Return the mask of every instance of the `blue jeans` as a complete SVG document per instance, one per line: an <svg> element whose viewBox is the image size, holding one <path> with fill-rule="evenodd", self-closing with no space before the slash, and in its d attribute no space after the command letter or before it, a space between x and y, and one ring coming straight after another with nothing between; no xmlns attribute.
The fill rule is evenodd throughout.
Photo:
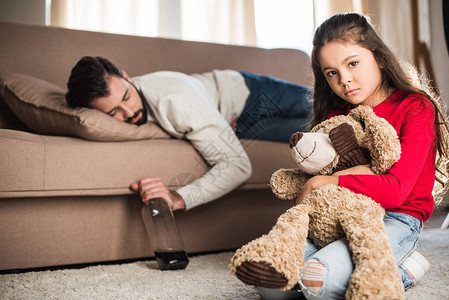
<svg viewBox="0 0 449 300"><path fill-rule="evenodd" d="M275 78L243 72L240 72L244 78L249 89L250 93L241 114L237 120L236 134L238 138L264 140L282 142L288 143L292 134L298 131L307 131L307 127L310 120L312 107L311 100L311 90L305 87Z"/></svg>
<svg viewBox="0 0 449 300"><path fill-rule="evenodd" d="M275 299L279 300L284 299L312 299L344 299L349 280L354 268L351 257L346 238L342 238L320 249L316 246L308 239L305 254L305 260L307 261L312 258L316 258L327 267L327 274L321 292L317 295L313 295L301 282L292 289L288 291L283 291L258 287L257 289L264 299ZM419 234L421 232L423 224L421 220L404 213L386 212L384 222L386 230L394 256L398 265L410 254L414 251L417 245ZM398 266L403 280L405 291L413 285L413 280L403 267Z"/></svg>

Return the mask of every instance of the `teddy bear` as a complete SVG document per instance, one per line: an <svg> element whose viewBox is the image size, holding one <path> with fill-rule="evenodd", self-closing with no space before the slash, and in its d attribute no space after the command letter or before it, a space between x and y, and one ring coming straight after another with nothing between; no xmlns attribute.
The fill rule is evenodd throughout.
<svg viewBox="0 0 449 300"><path fill-rule="evenodd" d="M299 282L304 264L304 253L307 238L311 238L316 246L322 247L346 235L355 268L353 272L345 295L346 299L404 299L403 283L388 240L383 221L385 211L380 205L367 196L355 193L345 188L334 185L327 185L312 191L301 203L294 206L281 215L272 229L266 234L250 242L237 250L231 259L230 270L244 283L261 286L272 287L269 275L252 278L241 278L248 261L263 266L261 274L268 269L282 279L273 285L280 290L289 290ZM370 163L371 170L376 174L385 174L399 158L401 153L400 143L395 129L384 119L377 116L369 106L358 106L350 111L348 115L335 116L315 126L310 133L295 133L290 140L291 153L299 168L293 169L280 169L271 176L270 183L273 193L280 199L293 200L308 179L318 174L330 175L340 170L361 164Z"/></svg>

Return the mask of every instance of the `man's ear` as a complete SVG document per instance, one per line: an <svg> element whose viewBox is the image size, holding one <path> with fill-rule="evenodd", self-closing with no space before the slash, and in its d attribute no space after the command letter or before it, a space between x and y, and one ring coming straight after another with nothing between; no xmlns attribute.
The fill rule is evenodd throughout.
<svg viewBox="0 0 449 300"><path fill-rule="evenodd" d="M122 69L121 73L124 79L130 82L131 82L131 80L127 73L123 70Z"/></svg>

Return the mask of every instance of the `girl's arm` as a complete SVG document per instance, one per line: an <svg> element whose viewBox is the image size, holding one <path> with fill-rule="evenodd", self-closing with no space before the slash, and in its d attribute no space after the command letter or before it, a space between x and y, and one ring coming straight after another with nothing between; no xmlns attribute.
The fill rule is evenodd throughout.
<svg viewBox="0 0 449 300"><path fill-rule="evenodd" d="M303 200L308 193L315 189L328 184L335 184L347 188L356 193L360 193L370 197L385 208L395 208L401 206L408 197L413 196L414 206L422 205L418 201L425 202L430 197L434 182L435 170L434 164L435 156L435 150L436 128L434 123L435 117L433 107L428 100L421 101L412 96L401 102L396 110L390 112L391 118L387 119L397 131L400 139L401 147L401 158L385 175L374 175L368 166L359 166L338 172L330 176L316 176L306 183L303 189L298 196L298 202Z"/></svg>
<svg viewBox="0 0 449 300"><path fill-rule="evenodd" d="M401 157L397 163L384 175L344 175L339 176L339 185L349 189L354 192L363 194L370 197L377 202L384 208L396 208L402 205L406 199L412 196L415 206L421 205L416 201L424 201L429 198L433 187L435 172L434 162L435 156L435 150L436 128L434 122L435 119L432 105L428 102L403 100L402 107L396 111L390 121L398 132L401 145Z"/></svg>
<svg viewBox="0 0 449 300"><path fill-rule="evenodd" d="M307 195L313 190L329 184L339 185L339 175L346 175L350 174L355 175L375 175L370 168L370 165L360 165L354 167L337 172L330 176L322 175L315 176L308 180L301 191L298 195L296 203L302 202Z"/></svg>
<svg viewBox="0 0 449 300"><path fill-rule="evenodd" d="M351 175L375 175L375 174L371 169L370 163L366 165L360 165L356 166L343 170L337 172L332 175L332 176Z"/></svg>

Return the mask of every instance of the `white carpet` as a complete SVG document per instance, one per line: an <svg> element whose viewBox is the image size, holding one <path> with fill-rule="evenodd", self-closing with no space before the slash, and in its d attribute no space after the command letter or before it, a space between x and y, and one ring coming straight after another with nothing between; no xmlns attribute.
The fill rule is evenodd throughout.
<svg viewBox="0 0 449 300"><path fill-rule="evenodd" d="M228 266L232 252L222 253L192 257L186 270L174 271L159 271L155 261L147 261L116 265L102 265L89 267L81 269L72 269L53 271L30 272L19 274L0 275L0 299L171 299L261 299L252 287L246 286L229 273ZM419 284L406 293L406 300L436 299L434 300L449 299L449 230L443 231L436 229L425 229L421 235L420 251L428 258L431 264L431 270Z"/></svg>

